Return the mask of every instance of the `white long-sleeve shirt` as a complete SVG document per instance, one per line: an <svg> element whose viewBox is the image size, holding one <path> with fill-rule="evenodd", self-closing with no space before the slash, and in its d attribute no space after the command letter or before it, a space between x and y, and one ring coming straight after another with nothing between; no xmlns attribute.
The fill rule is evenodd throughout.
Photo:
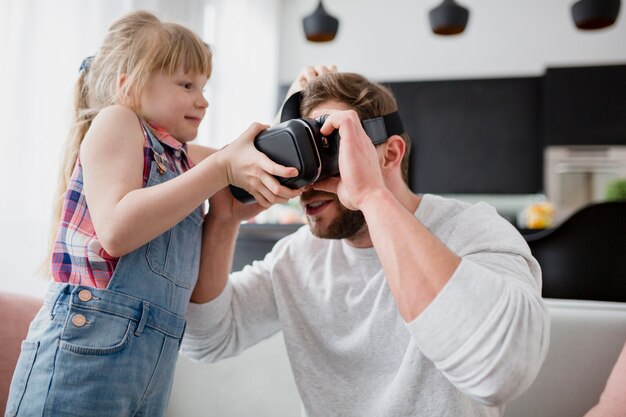
<svg viewBox="0 0 626 417"><path fill-rule="evenodd" d="M351 416L360 417L377 416L501 416L506 403L524 391L534 379L546 355L549 336L549 316L540 295L541 281L539 267L524 240L511 225L485 203L470 204L427 194L422 199L414 216L463 260L450 280L427 308L413 321L406 323L399 313L374 248L360 249L349 246L345 241L315 238L305 226L279 242L265 259L232 274L225 289L219 297L203 305L190 304L186 334L182 347L183 353L197 360L212 361L235 355L282 329L295 380L308 417Z"/></svg>

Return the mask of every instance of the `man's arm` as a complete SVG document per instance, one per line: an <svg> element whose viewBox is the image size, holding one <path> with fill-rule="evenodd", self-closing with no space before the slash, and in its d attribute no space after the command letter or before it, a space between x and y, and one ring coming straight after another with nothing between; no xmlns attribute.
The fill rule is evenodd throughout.
<svg viewBox="0 0 626 417"><path fill-rule="evenodd" d="M400 313L407 323L407 327L425 355L432 360L450 382L467 395L489 406L499 406L523 392L533 381L547 352L549 329L548 315L540 295L540 271L522 237L516 234L511 225L483 206L476 207L454 221L455 227L446 232L446 245L414 216L418 197L407 190L398 167L404 151L402 139L394 136L375 150L365 135L355 112L332 113L321 132L328 133L327 124L339 129L341 139L339 159L341 178L331 178L314 187L337 193L342 203L349 208L362 210L374 245Z"/></svg>
<svg viewBox="0 0 626 417"><path fill-rule="evenodd" d="M216 298L224 289L231 269L234 253L235 243L241 222L255 216L264 209L258 204L243 204L235 200L227 187L216 192L210 199L210 209L205 217L203 229L203 237L200 263L199 278L191 296L191 303L205 303ZM194 144L188 144L190 159L196 164L219 151L215 149Z"/></svg>
<svg viewBox="0 0 626 417"><path fill-rule="evenodd" d="M193 359L205 361L213 361L238 354L259 341L268 337L280 329L268 269L263 262L236 274L229 275L233 259L236 239L241 220L252 217L260 211L261 207L256 204L243 204L234 199L229 190L225 188L214 195L210 200L210 209L205 219L199 278L192 295L187 317L187 328L181 348L182 352Z"/></svg>
<svg viewBox="0 0 626 417"><path fill-rule="evenodd" d="M363 211L372 242L381 261L384 271L402 317L408 322L416 318L432 301L446 284L459 264L460 259L424 227L413 215L418 199L404 185L400 171L400 165L404 152L404 141L398 136L393 136L376 150L364 131L357 114L352 111L333 113L326 121L323 132L331 125L338 129L341 138L339 160L341 179L333 177L313 187L337 192L342 203L350 209ZM395 196L393 190L399 190ZM411 212L406 206L412 206Z"/></svg>
<svg viewBox="0 0 626 417"><path fill-rule="evenodd" d="M451 251L405 208L398 201L388 190L381 189L371 193L359 206L365 217L371 237L382 264L387 280L396 300L400 312L406 322L412 321L433 301L450 279L460 263L460 258Z"/></svg>
<svg viewBox="0 0 626 417"><path fill-rule="evenodd" d="M250 204L243 204L235 199L228 188L224 188L212 196L209 200L209 211L205 217L203 235L199 274L198 280L191 297L191 303L205 303L218 297L226 285L232 265L237 235L242 221L254 217L264 209L258 203Z"/></svg>
<svg viewBox="0 0 626 417"><path fill-rule="evenodd" d="M227 282L233 259L236 239L239 229L239 221L230 222L226 221L221 221L213 216L207 215L205 218L203 234L203 240L199 273L199 277L191 297L191 302L201 304L212 300L218 297L222 293Z"/></svg>

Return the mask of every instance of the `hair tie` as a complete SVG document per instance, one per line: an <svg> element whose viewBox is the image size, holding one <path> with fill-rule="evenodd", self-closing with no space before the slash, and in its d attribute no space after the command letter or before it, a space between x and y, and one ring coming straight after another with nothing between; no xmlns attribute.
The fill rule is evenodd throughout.
<svg viewBox="0 0 626 417"><path fill-rule="evenodd" d="M90 57L86 57L82 62L79 69L79 72L81 72L89 70L91 64L94 58L94 56L88 56Z"/></svg>

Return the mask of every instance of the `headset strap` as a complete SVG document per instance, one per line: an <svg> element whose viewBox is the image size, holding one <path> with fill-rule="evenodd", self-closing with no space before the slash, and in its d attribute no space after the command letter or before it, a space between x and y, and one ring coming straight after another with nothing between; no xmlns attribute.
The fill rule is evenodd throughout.
<svg viewBox="0 0 626 417"><path fill-rule="evenodd" d="M390 136L403 134L405 131L399 113L395 111L384 116L363 120L362 124L365 131L375 145L385 142ZM300 112L301 92L296 92L289 97L283 105L280 121L283 122L288 120L300 118L301 116Z"/></svg>

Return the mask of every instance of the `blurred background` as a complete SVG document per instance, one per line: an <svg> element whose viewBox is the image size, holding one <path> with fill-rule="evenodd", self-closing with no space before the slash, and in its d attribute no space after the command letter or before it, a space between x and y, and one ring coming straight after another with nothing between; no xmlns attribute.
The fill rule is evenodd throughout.
<svg viewBox="0 0 626 417"><path fill-rule="evenodd" d="M326 0L323 7L340 22L335 40L319 44L305 40L301 21L318 7L318 0L54 0L0 0L0 165L2 169L0 183L0 290L42 295L47 281L34 273L46 253L53 191L55 187L61 148L69 127L73 87L82 58L95 53L111 21L132 9L146 9L163 19L181 22L199 33L214 50L214 72L206 90L210 106L197 142L219 148L236 138L253 121L270 123L278 107L281 94L305 65L336 64L341 71L356 71L378 81L390 84L405 103L415 85L439 86L439 82L513 79L522 91L527 79L531 89L543 88L548 68L626 65L626 24L623 9L614 25L600 30L584 31L577 29L572 19L572 0L466 0L461 3L471 12L464 33L453 36L438 36L431 31L427 13L439 4L440 0ZM522 172L513 175L531 175L531 186L523 185L517 190L451 190L428 183L416 191L458 194L470 199L487 197L512 213L544 197L543 145L535 139L543 135L543 128L535 126L525 131L530 148L537 158L525 165L538 168L530 174ZM529 117L541 125L543 113L538 111ZM445 169L461 177L464 171L451 165ZM618 84L606 91L623 92L626 84ZM526 105L533 109L546 101L540 98ZM417 123L408 112L404 123ZM482 91L483 85L474 83L472 91ZM567 87L574 97L578 90ZM498 172L485 172L489 176L498 176ZM587 102L591 109L599 103ZM620 125L617 136L626 128Z"/></svg>

